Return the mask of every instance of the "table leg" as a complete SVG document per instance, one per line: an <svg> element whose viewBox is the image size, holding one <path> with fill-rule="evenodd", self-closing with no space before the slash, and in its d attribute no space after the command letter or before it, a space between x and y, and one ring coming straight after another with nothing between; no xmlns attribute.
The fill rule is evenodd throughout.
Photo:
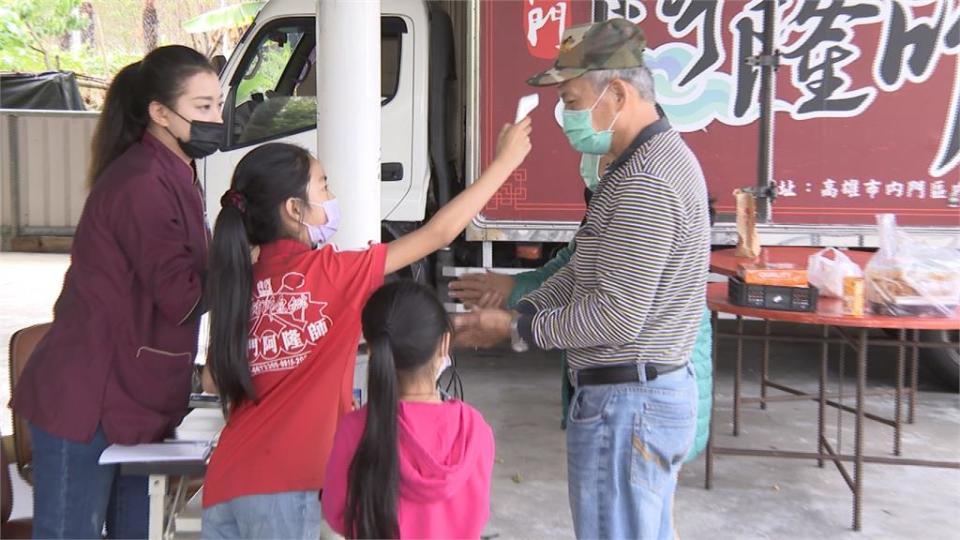
<svg viewBox="0 0 960 540"><path fill-rule="evenodd" d="M705 470L705 489L712 489L713 469L714 420L715 416L717 367L718 349L719 342L718 313L714 311L711 315L712 337L712 356L711 399L711 411L708 429L708 440L706 449Z"/></svg>
<svg viewBox="0 0 960 540"><path fill-rule="evenodd" d="M149 540L163 540L164 534L164 516L165 500L167 489L167 477L164 475L150 475L148 479L149 512L148 535Z"/></svg>
<svg viewBox="0 0 960 540"><path fill-rule="evenodd" d="M173 538L176 530L176 516L182 505L186 494L186 490L189 479L184 476L179 477L176 490L166 514L166 522L164 528L164 538Z"/></svg>
<svg viewBox="0 0 960 540"><path fill-rule="evenodd" d="M854 504L853 528L856 532L861 530L861 517L862 505L863 480L864 415L864 396L867 373L867 329L860 329L858 343L856 406L856 418L855 439Z"/></svg>
<svg viewBox="0 0 960 540"><path fill-rule="evenodd" d="M907 335L906 330L900 329L898 333L899 340L897 366L896 382L894 432L894 443L893 452L896 457L901 455L902 404L902 399L906 353L906 346L905 342Z"/></svg>
<svg viewBox="0 0 960 540"><path fill-rule="evenodd" d="M908 423L915 424L915 411L916 397L918 390L918 384L919 338L919 330L913 330L913 348L911 372L911 392L909 397L908 416Z"/></svg>
<svg viewBox="0 0 960 540"><path fill-rule="evenodd" d="M829 347L829 337L830 327L824 325L822 332L824 340L821 344L821 349L819 386L818 395L819 399L818 408L818 431L817 440L818 454L823 455L824 451L825 425L826 397L826 392L825 387L827 383ZM818 467L822 468L824 464L823 458L817 460Z"/></svg>
<svg viewBox="0 0 960 540"><path fill-rule="evenodd" d="M762 353L761 380L761 400L760 405L762 410L766 410L767 406L766 400L767 394L767 383L769 376L770 341L768 339L771 333L771 322L764 320L764 334L765 338L762 343L763 348Z"/></svg>
<svg viewBox="0 0 960 540"><path fill-rule="evenodd" d="M739 436L740 411L740 389L742 377L742 371L743 349L744 342L742 338L743 334L743 316L737 316L737 334L736 355L735 378L734 382L733 419L733 436Z"/></svg>

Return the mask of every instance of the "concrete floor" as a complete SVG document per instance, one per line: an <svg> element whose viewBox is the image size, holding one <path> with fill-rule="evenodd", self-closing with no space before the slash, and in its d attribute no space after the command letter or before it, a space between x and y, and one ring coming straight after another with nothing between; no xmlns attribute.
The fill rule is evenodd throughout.
<svg viewBox="0 0 960 540"><path fill-rule="evenodd" d="M813 461L759 459L720 456L715 463L715 489L703 490L703 457L683 468L676 500L677 529L683 539L812 538L957 538L960 527L960 470L866 465L863 532L850 532L852 497L835 467L818 468ZM549 353L517 355L503 351L472 351L456 355L467 400L482 411L497 436L497 464L494 471L491 519L486 533L499 538L573 538L567 501L564 435L560 429L559 356ZM744 408L741 437L731 437L732 343L723 343L718 380L718 403L714 422L718 445L815 451L816 405L812 402L773 403L765 412L754 406ZM10 334L17 328L48 319L68 260L64 256L0 254L0 346L5 357ZM960 401L957 394L945 392L930 374L922 369L917 424L905 427L903 439L905 456L958 461L960 457ZM777 348L773 371L778 380L813 391L816 386L816 349L800 345ZM892 429L870 422L866 428L868 453L890 454ZM887 352L875 354L871 362L870 387L890 386L893 356ZM17 484L14 515L30 515L28 487ZM845 452L851 452L853 417L845 413L840 436ZM891 415L892 399L868 398L870 411ZM756 381L756 350L747 348L747 380ZM837 439L836 411L828 414L828 435ZM1 370L0 401L7 402L6 370ZM853 388L848 354L844 386L847 391ZM0 427L8 435L10 418L4 414ZM758 393L755 383L746 384L745 394ZM830 375L834 383L839 379L835 364Z"/></svg>
<svg viewBox="0 0 960 540"><path fill-rule="evenodd" d="M703 456L682 468L676 514L678 532L683 539L746 538L956 538L960 520L960 471L871 465L865 466L864 530L859 534L851 532L852 497L839 473L831 465L820 470L813 461L759 459L721 456L716 459L714 490L704 490L704 460ZM496 431L498 457L493 486L493 515L487 531L505 538L573 538L566 496L564 437L559 429L558 360L550 354L520 356L503 353L477 354L459 356L467 400L479 407ZM750 406L743 411L742 436L731 437L732 370L723 362L718 381L718 408L714 421L718 445L815 451L816 404L801 402L772 404L766 411ZM960 459L960 412L957 395L934 390L931 383L919 398L917 423L904 429L904 455L956 461ZM796 365L807 359L803 350L793 351L775 369L781 381L812 390L816 388L815 372ZM868 452L884 455L891 451L892 430L876 423L867 423ZM852 453L852 415L844 414L842 439L845 451ZM893 408L880 398L867 400L871 411L887 414ZM836 412L828 415L829 435L836 437ZM517 473L524 479L519 484L512 480ZM752 394L758 391L749 385L746 390ZM881 378L870 385L885 384ZM850 390L852 380L843 383Z"/></svg>

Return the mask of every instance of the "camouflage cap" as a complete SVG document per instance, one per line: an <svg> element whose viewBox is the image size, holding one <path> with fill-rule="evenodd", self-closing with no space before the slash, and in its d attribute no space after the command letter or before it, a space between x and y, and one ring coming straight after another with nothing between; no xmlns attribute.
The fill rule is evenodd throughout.
<svg viewBox="0 0 960 540"><path fill-rule="evenodd" d="M581 76L590 70L625 69L644 65L643 54L646 43L644 33L640 27L622 18L616 18L598 23L574 26L565 31L559 47L559 53L553 68L536 75L526 82L533 86L553 86Z"/></svg>

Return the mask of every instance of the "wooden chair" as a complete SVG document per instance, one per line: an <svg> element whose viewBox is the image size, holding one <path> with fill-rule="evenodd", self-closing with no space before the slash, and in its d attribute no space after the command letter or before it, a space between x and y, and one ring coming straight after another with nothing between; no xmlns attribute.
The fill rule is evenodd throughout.
<svg viewBox="0 0 960 540"><path fill-rule="evenodd" d="M11 338L9 350L9 372L10 396L14 395L17 382L35 348L50 328L50 323L45 323L24 328L14 333ZM12 417L14 448L14 458L19 474L27 483L32 485L31 465L32 461L32 448L27 420L13 412Z"/></svg>

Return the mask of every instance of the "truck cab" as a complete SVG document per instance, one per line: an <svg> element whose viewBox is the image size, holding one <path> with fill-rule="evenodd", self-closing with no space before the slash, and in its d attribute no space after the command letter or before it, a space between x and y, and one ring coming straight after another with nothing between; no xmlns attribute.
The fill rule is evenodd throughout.
<svg viewBox="0 0 960 540"><path fill-rule="evenodd" d="M312 0L272 0L265 5L223 68L220 77L224 97L223 116L228 132L228 144L223 150L198 163L198 172L205 188L209 222L214 222L221 195L228 189L234 168L243 156L255 147L271 142L285 142L305 147L316 155L317 141L316 75L321 66L316 63L316 2ZM383 241L424 220L431 177L430 157L428 151L430 14L425 2L405 0L383 0L381 4L381 201L380 216L384 222Z"/></svg>

